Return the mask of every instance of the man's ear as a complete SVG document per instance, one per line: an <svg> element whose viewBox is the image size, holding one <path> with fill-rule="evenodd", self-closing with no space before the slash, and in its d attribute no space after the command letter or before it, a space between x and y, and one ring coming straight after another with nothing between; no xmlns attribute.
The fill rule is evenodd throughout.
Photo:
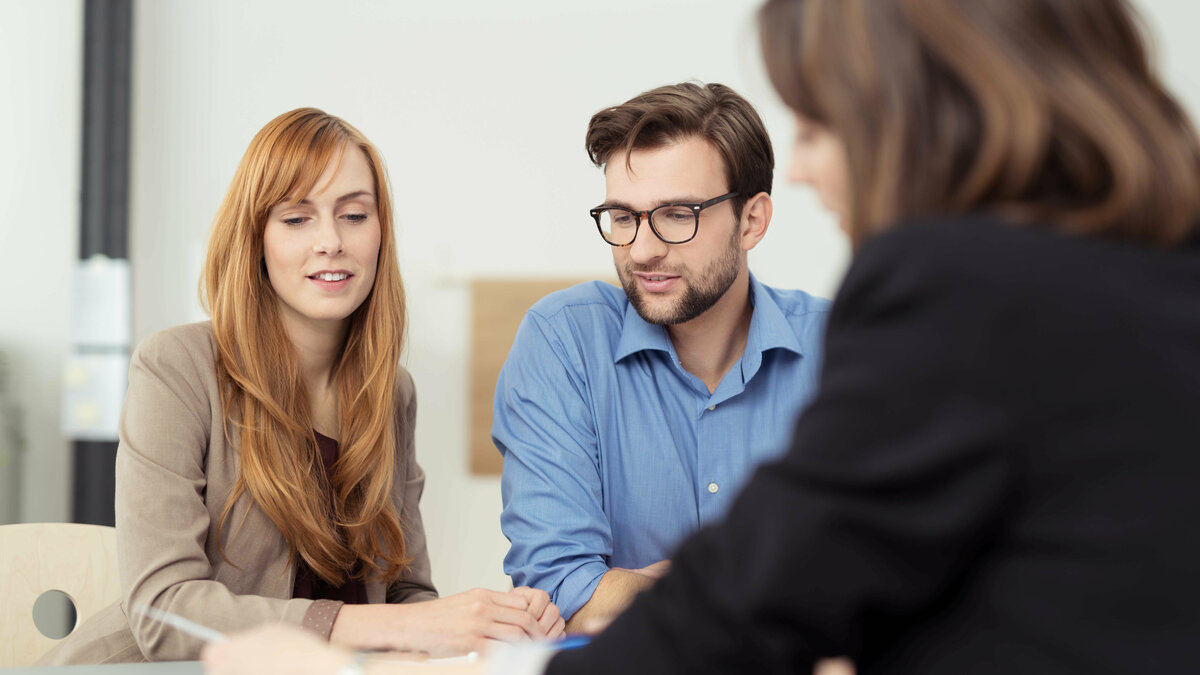
<svg viewBox="0 0 1200 675"><path fill-rule="evenodd" d="M760 192L745 202L742 209L741 224L741 247L744 252L752 249L760 242L767 232L773 212L773 205L770 195L765 192Z"/></svg>

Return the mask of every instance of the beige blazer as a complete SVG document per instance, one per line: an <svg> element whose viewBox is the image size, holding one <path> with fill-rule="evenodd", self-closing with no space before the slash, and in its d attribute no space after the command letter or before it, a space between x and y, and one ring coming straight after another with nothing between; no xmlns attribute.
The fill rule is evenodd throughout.
<svg viewBox="0 0 1200 675"><path fill-rule="evenodd" d="M89 619L40 661L51 664L198 659L201 641L128 610L131 605L144 602L223 631L236 631L270 621L299 625L313 600L292 599L295 571L284 536L245 493L238 499L223 531L226 561L218 551L216 527L238 474L238 452L225 441L223 414L215 372L216 349L210 322L177 326L152 335L140 344L131 360L128 392L120 419L116 474L116 530L123 599ZM411 567L400 581L386 588L380 583L366 584L369 602L409 602L435 598L418 504L425 477L414 456L415 394L411 376L401 368L397 380L397 477L393 494L402 521Z"/></svg>

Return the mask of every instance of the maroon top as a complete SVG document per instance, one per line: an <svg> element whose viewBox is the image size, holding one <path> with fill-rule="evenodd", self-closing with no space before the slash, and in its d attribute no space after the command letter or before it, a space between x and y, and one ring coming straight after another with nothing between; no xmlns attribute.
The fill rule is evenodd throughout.
<svg viewBox="0 0 1200 675"><path fill-rule="evenodd" d="M356 562L353 568L345 574L342 585L338 587L334 587L314 573L302 559L298 559L296 576L293 593L294 598L338 600L348 604L364 604L368 603L364 581L352 579L351 575L361 570L361 562ZM338 456L338 442L313 430L322 456L324 470L327 476L332 476L334 465Z"/></svg>

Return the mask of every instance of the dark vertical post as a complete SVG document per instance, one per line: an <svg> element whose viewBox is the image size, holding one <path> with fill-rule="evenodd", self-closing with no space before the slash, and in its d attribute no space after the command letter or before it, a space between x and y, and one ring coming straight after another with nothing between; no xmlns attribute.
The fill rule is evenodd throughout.
<svg viewBox="0 0 1200 675"><path fill-rule="evenodd" d="M120 259L127 258L131 92L132 0L86 0L84 27L82 170L80 256L83 261L97 254ZM114 524L114 474L117 443L112 441L74 441L73 518L75 522L108 525Z"/></svg>

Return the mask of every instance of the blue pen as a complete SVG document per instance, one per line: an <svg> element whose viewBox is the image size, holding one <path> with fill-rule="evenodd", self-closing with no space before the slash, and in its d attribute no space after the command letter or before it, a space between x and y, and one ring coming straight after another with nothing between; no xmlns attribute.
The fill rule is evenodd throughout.
<svg viewBox="0 0 1200 675"><path fill-rule="evenodd" d="M557 650L566 650L575 649L587 645L593 636L586 634L568 634L556 642L549 644L550 648Z"/></svg>

